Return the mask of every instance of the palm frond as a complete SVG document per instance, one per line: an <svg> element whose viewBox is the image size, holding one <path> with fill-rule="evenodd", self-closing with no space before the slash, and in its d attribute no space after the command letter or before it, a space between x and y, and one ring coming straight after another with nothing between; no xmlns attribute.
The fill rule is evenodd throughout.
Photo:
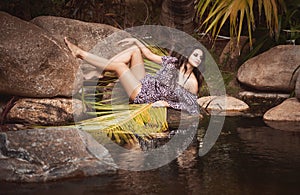
<svg viewBox="0 0 300 195"><path fill-rule="evenodd" d="M123 141L129 143L133 141L137 141L135 137L149 137L153 133L161 132L167 130L168 126L167 121L167 116L166 108L153 108L151 104L138 104L140 105L129 106L129 109L123 111L105 115L98 117L82 121L78 125L82 131L83 130L89 133L98 141L103 141L103 133L107 134L109 137L119 143Z"/></svg>
<svg viewBox="0 0 300 195"><path fill-rule="evenodd" d="M279 20L278 17L280 9L285 9L285 4L283 0L256 0L258 1L250 0L206 0L208 1L196 0L196 10L198 21L201 24L200 29L203 29L206 34L210 32L213 38L217 38L222 28L226 21L229 21L230 35L232 37L237 37L239 43L240 36L243 31L242 29L245 23L247 27L250 45L252 47L252 33L255 28L255 23L258 19L254 15L254 3L258 3L257 4L259 16L260 18L263 12L266 23L266 25L271 35L278 34L278 30L279 26L278 24Z"/></svg>

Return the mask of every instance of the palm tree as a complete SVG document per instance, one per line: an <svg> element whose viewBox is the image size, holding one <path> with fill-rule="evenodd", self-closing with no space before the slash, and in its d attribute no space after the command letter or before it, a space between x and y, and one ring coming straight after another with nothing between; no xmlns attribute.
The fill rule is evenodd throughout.
<svg viewBox="0 0 300 195"><path fill-rule="evenodd" d="M162 8L160 18L160 23L163 25L181 30L185 32L190 34L193 33L194 29L194 24L193 20L195 11L194 8L194 0L164 0L162 4Z"/></svg>

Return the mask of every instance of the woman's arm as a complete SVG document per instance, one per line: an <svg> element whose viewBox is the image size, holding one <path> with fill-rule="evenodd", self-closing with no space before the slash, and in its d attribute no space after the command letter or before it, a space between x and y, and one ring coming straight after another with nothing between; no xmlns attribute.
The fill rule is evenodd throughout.
<svg viewBox="0 0 300 195"><path fill-rule="evenodd" d="M169 107L169 106L168 102L161 100L155 102L151 105L154 107Z"/></svg>
<svg viewBox="0 0 300 195"><path fill-rule="evenodd" d="M135 38L126 38L117 43L122 44L122 46L134 44L138 46L142 52L145 57L150 60L156 63L157 63L161 64L162 62L161 56L155 54L148 49L145 45Z"/></svg>

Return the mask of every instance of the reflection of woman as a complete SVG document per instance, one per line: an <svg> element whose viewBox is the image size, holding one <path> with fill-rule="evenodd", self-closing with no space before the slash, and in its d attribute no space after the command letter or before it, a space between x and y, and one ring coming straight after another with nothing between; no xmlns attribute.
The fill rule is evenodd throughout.
<svg viewBox="0 0 300 195"><path fill-rule="evenodd" d="M173 53L173 56L164 56L162 57L153 53L139 41L134 38L126 38L119 42L120 46L131 45L131 47L125 50L108 60L85 51L71 43L65 38L65 41L74 56L82 59L94 66L104 70L117 72L116 73L123 87L133 103L154 103L153 106L164 106L184 110L192 114L198 114L197 95L199 87L202 83L202 77L198 67L204 61L204 52L198 48L186 48L181 54L177 53ZM148 59L154 62L162 64L162 67L155 76L145 73L144 63L142 54Z"/></svg>

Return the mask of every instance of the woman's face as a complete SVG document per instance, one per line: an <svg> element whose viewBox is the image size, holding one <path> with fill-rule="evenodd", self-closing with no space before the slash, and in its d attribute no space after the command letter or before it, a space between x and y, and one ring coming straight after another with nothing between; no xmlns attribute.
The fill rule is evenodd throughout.
<svg viewBox="0 0 300 195"><path fill-rule="evenodd" d="M195 49L188 59L188 62L194 67L198 67L201 63L204 56L204 55L203 51L199 49Z"/></svg>

